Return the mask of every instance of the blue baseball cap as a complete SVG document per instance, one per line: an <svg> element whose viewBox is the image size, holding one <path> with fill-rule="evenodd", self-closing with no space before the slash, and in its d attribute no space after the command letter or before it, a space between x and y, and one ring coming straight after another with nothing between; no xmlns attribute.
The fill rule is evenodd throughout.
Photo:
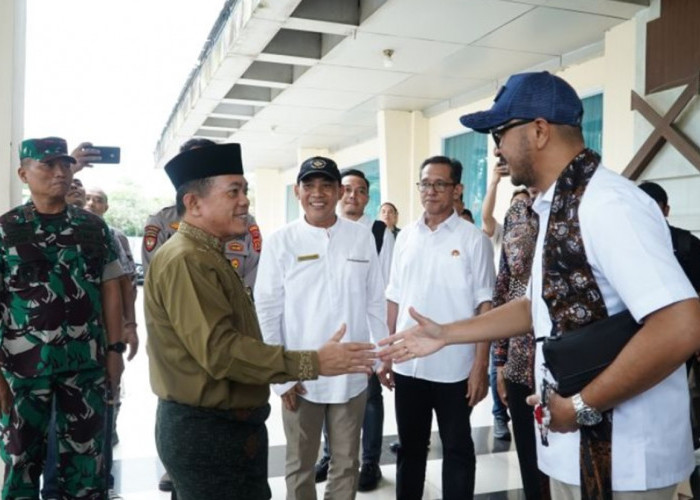
<svg viewBox="0 0 700 500"><path fill-rule="evenodd" d="M481 133L487 133L494 128L514 119L531 119L542 118L552 123L577 126L581 125L583 113L582 103L575 90L563 79L546 71L515 74L511 76L495 97L493 105L490 110L468 114L461 117L460 121L464 126Z"/></svg>

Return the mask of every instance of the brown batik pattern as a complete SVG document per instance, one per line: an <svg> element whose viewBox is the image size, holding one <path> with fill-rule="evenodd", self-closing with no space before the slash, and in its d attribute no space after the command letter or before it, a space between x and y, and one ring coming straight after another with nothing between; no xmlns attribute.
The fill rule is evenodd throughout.
<svg viewBox="0 0 700 500"><path fill-rule="evenodd" d="M560 335L608 317L608 312L588 261L583 243L578 212L579 206L585 190L600 161L599 154L585 148L563 171L556 183L543 251L543 297L547 305L553 325L553 335ZM582 500L612 500L612 468L611 459L612 411L606 411L600 424L590 427L580 427L580 463Z"/></svg>

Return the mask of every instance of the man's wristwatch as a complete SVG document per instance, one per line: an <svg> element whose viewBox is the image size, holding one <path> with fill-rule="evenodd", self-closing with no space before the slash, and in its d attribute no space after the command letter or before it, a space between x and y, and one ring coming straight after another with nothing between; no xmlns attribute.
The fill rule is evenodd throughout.
<svg viewBox="0 0 700 500"><path fill-rule="evenodd" d="M118 341L107 346L107 351L110 352L108 351L114 352L118 354L123 354L126 350L126 345L124 342Z"/></svg>
<svg viewBox="0 0 700 500"><path fill-rule="evenodd" d="M581 426L592 426L596 425L602 421L602 414L597 410L587 405L583 400L579 392L571 397L574 409L576 413L576 421Z"/></svg>

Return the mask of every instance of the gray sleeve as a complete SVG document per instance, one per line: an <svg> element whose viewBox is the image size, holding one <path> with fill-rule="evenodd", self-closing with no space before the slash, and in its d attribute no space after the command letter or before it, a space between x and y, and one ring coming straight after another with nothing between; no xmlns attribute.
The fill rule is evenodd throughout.
<svg viewBox="0 0 700 500"><path fill-rule="evenodd" d="M102 275L102 282L107 281L121 277L125 274L118 260L115 260L110 262L104 267Z"/></svg>

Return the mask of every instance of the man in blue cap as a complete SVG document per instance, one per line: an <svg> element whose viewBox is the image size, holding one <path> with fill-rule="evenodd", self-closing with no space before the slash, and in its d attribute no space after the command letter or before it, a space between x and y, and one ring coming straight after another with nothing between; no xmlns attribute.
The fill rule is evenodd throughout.
<svg viewBox="0 0 700 500"><path fill-rule="evenodd" d="M544 364L540 343L536 354L535 377L539 395L527 399L538 406L542 436L537 448L539 469L550 476L552 498L641 499L671 498L676 485L688 477L694 466L691 444L687 385L683 364L700 346L700 301L673 255L669 230L656 204L626 179L601 166L599 154L585 147L581 129L582 104L573 88L565 80L545 72L513 75L499 92L490 110L463 116L460 121L467 127L493 136L497 153L509 166L513 183L534 187L541 193L532 205L540 220L529 291L526 300L512 301L482 316L443 327L413 311L419 326L393 337L394 345L382 353L400 361L427 354L448 344L520 336L534 327L534 336L564 335L627 309L641 327L608 367L570 398L558 395L556 381Z"/></svg>

